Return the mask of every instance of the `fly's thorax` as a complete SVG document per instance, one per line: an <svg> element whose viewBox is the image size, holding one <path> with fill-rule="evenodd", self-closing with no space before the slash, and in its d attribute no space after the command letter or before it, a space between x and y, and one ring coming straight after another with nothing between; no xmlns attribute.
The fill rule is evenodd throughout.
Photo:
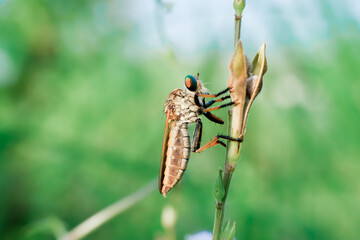
<svg viewBox="0 0 360 240"><path fill-rule="evenodd" d="M199 107L195 103L194 96L195 98L195 94L196 93L181 89L176 89L172 92L171 92L168 98L165 103L165 112L169 112L170 116L171 119L177 121L184 123L192 123L196 121L199 117L198 116Z"/></svg>
<svg viewBox="0 0 360 240"><path fill-rule="evenodd" d="M180 121L184 122L191 123L195 122L199 117L198 115L199 109L200 107L195 104L194 95L188 94L184 97L184 98L180 105Z"/></svg>

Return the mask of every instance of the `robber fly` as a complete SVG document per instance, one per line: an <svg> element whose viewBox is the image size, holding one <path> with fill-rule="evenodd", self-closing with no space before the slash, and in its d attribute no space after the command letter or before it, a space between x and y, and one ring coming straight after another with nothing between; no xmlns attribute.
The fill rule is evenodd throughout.
<svg viewBox="0 0 360 240"><path fill-rule="evenodd" d="M223 101L230 98L230 94L221 98L212 100L205 102L205 98L216 98L230 91L232 88L227 88L219 93L210 95L199 79L199 73L196 77L188 74L185 78L185 89L176 89L171 92L166 101L164 106L165 114L167 115L163 141L159 180L159 191L165 197L170 190L180 181L186 168L189 159L190 151L198 153L217 144L226 145L218 139L222 138L233 141L241 142L243 138L233 138L222 135L218 135L204 146L200 148L202 133L202 124L200 115L204 115L209 120L216 123L223 124L223 120L209 112L235 104L233 101L213 108L208 108L215 103ZM196 123L191 145L188 128L189 123Z"/></svg>

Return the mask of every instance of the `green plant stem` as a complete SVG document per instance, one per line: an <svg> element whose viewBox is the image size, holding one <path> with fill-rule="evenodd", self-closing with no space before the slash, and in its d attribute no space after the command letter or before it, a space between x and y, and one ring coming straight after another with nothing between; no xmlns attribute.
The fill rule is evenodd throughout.
<svg viewBox="0 0 360 240"><path fill-rule="evenodd" d="M227 196L229 186L232 173L230 173L226 170L226 166L227 158L226 156L225 168L223 178L223 182L225 193L224 197L221 202L219 201L216 202L215 215L213 230L213 240L217 240L220 238L220 234L222 229L223 222L225 209L225 204ZM227 156L227 152L226 150L226 154Z"/></svg>
<svg viewBox="0 0 360 240"><path fill-rule="evenodd" d="M234 46L235 48L237 43L240 38L241 23L242 13L245 7L245 0L234 0L233 6L235 11L235 31Z"/></svg>
<svg viewBox="0 0 360 240"><path fill-rule="evenodd" d="M234 43L234 47L236 47L236 45L239 39L240 39L241 25L242 16L241 15L239 16L235 14L235 28Z"/></svg>
<svg viewBox="0 0 360 240"><path fill-rule="evenodd" d="M223 177L223 184L225 192L224 198L221 202L219 201L216 202L215 216L213 230L213 240L219 240L222 229L225 212L225 205L232 176L236 166L236 164L240 157L241 143L236 143L228 141L227 143L226 156ZM234 0L235 20L235 25L234 44L235 48L240 38L242 12L245 6L245 0ZM229 110L229 114L228 135L236 138L239 136L235 136L236 132L232 131L232 110ZM231 149L231 151L228 150Z"/></svg>
<svg viewBox="0 0 360 240"><path fill-rule="evenodd" d="M222 202L217 202L216 205L214 225L213 232L213 240L218 240L222 229L225 211L225 205L232 176L236 166L236 163L240 156L240 151L241 145L238 143L236 143L228 141L226 152L226 157L223 176L223 184L225 192L224 198L223 198ZM232 145L236 144L239 150L235 156L229 153L229 148L234 146ZM229 114L228 135L232 134L231 133L232 119L232 112L233 111L229 110Z"/></svg>
<svg viewBox="0 0 360 240"><path fill-rule="evenodd" d="M220 226L221 220L224 217L222 216L223 210L223 204L221 202L217 202L216 204L215 217L213 231L213 240L218 239L219 239L220 232L221 230L219 226Z"/></svg>

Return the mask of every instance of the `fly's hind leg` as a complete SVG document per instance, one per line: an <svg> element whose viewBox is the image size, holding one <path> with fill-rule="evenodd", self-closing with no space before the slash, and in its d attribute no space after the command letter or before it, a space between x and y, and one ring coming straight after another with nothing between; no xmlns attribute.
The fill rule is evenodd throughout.
<svg viewBox="0 0 360 240"><path fill-rule="evenodd" d="M196 126L194 132L192 140L191 149L192 152L196 152L200 147L202 135L202 123L200 117L196 122Z"/></svg>
<svg viewBox="0 0 360 240"><path fill-rule="evenodd" d="M218 144L220 144L225 147L226 147L226 144L220 140L220 138L225 139L230 141L234 141L239 142L239 143L243 141L243 137L242 136L239 138L233 138L229 136L223 135L218 135L216 136L206 144L194 152L198 153L205 150Z"/></svg>

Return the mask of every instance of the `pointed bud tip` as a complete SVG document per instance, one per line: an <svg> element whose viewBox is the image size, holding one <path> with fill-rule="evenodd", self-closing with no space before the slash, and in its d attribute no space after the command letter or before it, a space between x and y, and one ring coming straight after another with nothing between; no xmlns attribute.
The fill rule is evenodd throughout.
<svg viewBox="0 0 360 240"><path fill-rule="evenodd" d="M225 191L222 180L222 171L223 170L219 169L219 173L216 179L213 191L213 195L215 199L219 202L222 202L224 198L225 194Z"/></svg>

